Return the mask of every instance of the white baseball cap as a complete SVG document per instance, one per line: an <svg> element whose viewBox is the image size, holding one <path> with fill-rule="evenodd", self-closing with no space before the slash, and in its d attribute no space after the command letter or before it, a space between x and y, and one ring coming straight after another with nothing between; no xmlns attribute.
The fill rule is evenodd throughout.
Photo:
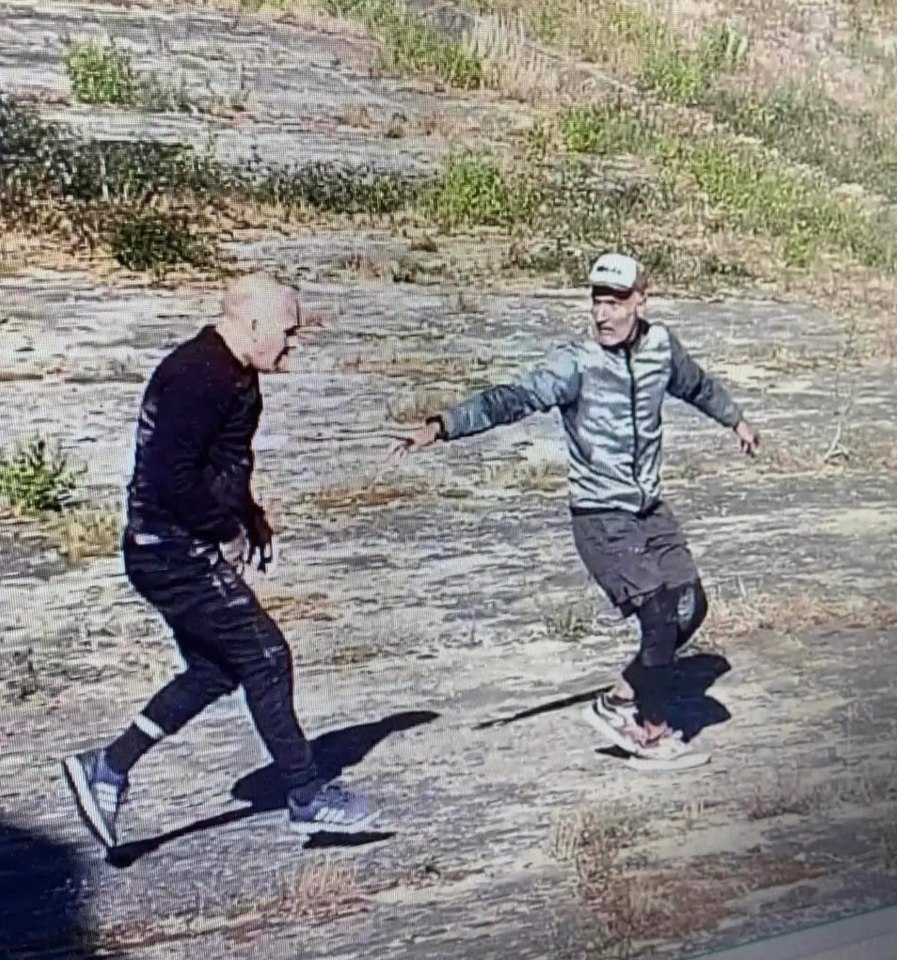
<svg viewBox="0 0 897 960"><path fill-rule="evenodd" d="M641 285L642 279L642 273L639 263L632 257L616 253L607 253L600 256L593 264L589 276L589 282L592 287L603 287L623 291L630 291Z"/></svg>

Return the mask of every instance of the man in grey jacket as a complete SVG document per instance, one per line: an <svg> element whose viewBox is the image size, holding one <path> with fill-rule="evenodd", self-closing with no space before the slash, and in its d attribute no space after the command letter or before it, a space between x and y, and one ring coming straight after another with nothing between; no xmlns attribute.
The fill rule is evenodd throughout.
<svg viewBox="0 0 897 960"><path fill-rule="evenodd" d="M453 441L556 408L561 414L569 455L569 488L574 540L580 556L594 579L625 617L637 616L641 632L640 649L614 690L601 696L585 710L589 723L629 754L634 765L673 770L706 762L710 756L689 750L668 723L675 653L690 640L706 617L708 602L694 561L675 515L661 497L662 404L667 393L690 404L735 433L745 454L755 455L760 437L721 383L704 372L665 325L644 320L647 285L644 269L633 258L612 252L598 257L591 270L592 336L563 345L517 383L491 387L433 417L409 435L398 436L397 456L424 449L439 441Z"/></svg>

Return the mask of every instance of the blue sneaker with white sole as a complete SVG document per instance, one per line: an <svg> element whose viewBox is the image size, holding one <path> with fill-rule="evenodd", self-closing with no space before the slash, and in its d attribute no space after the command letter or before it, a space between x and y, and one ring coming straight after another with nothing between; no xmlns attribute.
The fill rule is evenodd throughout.
<svg viewBox="0 0 897 960"><path fill-rule="evenodd" d="M116 823L118 811L127 798L128 778L112 771L105 762L103 750L95 749L66 757L62 765L66 781L74 797L79 815L92 834L105 846L111 849L117 845Z"/></svg>
<svg viewBox="0 0 897 960"><path fill-rule="evenodd" d="M312 834L325 831L339 833L359 833L370 829L378 819L379 811L371 810L365 798L351 793L339 783L331 783L324 786L308 800L300 800L288 795L289 820L291 828L303 834Z"/></svg>

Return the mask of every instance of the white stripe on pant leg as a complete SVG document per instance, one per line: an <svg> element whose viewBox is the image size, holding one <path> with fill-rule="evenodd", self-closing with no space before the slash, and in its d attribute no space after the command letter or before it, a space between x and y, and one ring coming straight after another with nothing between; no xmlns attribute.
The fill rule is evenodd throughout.
<svg viewBox="0 0 897 960"><path fill-rule="evenodd" d="M143 714L138 714L133 721L133 725L153 740L158 741L164 738L165 734L163 730L154 722Z"/></svg>

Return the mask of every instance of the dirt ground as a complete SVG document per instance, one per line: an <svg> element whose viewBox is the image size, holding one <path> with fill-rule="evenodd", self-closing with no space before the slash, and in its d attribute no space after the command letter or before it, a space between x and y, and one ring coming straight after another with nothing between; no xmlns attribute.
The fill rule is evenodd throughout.
<svg viewBox="0 0 897 960"><path fill-rule="evenodd" d="M237 696L222 702L139 764L121 823L122 849L107 862L76 820L58 768L64 753L111 739L177 663L161 623L129 588L116 555L70 566L32 524L0 522L0 680L6 685L0 716L0 946L14 956L404 958L682 957L897 899L894 756L897 621L894 464L896 386L891 362L843 363L848 333L820 309L767 301L653 301L650 315L671 323L694 354L730 384L765 437L763 458L746 464L728 433L674 401L666 409L668 490L713 595L714 611L696 651L682 662L681 726L714 756L709 767L676 776L639 774L625 767L580 719L581 705L622 665L635 637L588 582L569 533L560 425L549 415L390 465L383 431L424 389L462 396L473 378L509 376L585 325L588 304L579 290L423 287L341 274L347 251L387 259L408 253L406 242L369 232L236 238L230 249L247 265L277 268L329 322L289 375L266 378L256 489L278 519L279 555L276 570L256 582L295 650L301 716L326 766L383 805L382 831L350 844L326 835L303 847L289 831L270 769ZM58 47L63 34L109 31L185 74L199 89L228 87L240 62L251 81L251 107L237 123L194 116L136 117L123 111L49 103L43 111L98 135L141 135L201 143L214 127L220 157L239 160L255 145L272 158L323 159L353 157L400 169L432 168L452 147L440 133L385 140L380 131L397 110L412 119L439 110L476 131L511 128L523 108L489 96L462 97L370 75L371 43L362 37L208 11L177 15L139 6L15 2L0 2L0 87L9 92L66 92ZM98 503L120 500L142 383L164 353L215 313L217 291L206 281L167 286L32 265L0 279L0 409L6 443L42 430L88 469L86 484ZM376 118L373 128L351 128L344 111L362 105ZM839 435L850 456L821 462Z"/></svg>

